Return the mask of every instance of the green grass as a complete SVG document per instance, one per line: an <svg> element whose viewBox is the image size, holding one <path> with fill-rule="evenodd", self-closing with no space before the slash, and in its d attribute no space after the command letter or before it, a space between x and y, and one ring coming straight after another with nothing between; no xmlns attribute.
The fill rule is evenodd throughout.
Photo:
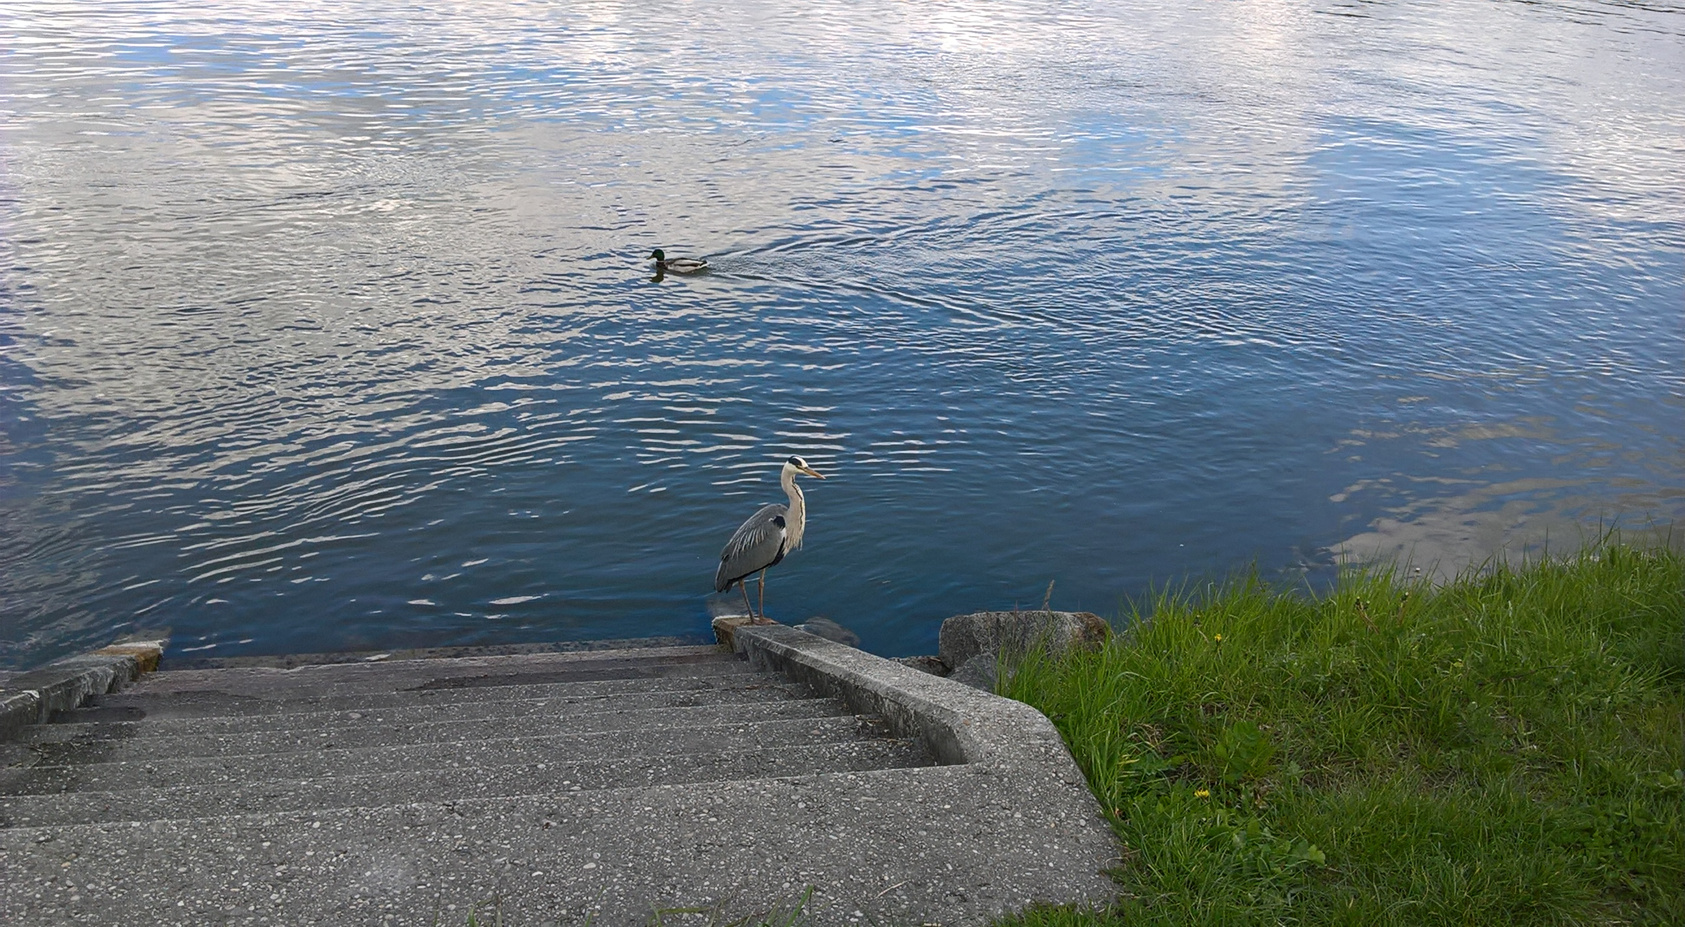
<svg viewBox="0 0 1685 927"><path fill-rule="evenodd" d="M1056 661L1032 655L1003 677L1002 693L1041 708L1060 729L1124 844L1117 906L1106 912L1038 908L1007 924L1249 924L1434 925L1685 924L1685 556L1667 546L1633 547L1609 539L1569 559L1487 567L1437 587L1382 568L1347 572L1332 591L1316 596L1270 588L1253 577L1160 597L1104 650Z"/></svg>

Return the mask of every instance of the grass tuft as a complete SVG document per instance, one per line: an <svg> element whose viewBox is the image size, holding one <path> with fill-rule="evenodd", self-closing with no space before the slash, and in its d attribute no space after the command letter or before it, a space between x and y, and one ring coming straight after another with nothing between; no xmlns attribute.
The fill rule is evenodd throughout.
<svg viewBox="0 0 1685 927"><path fill-rule="evenodd" d="M1350 570L1329 593L1313 596L1271 588L1252 575L1197 590L1162 594L1106 649L1058 660L1032 655L1003 678L1002 693L1037 706L1058 726L1125 845L1118 905L1108 913L1039 907L1008 922L1025 925L1128 924L1563 925L1567 924L1685 924L1685 556L1666 546L1632 547L1612 537L1567 559L1489 565L1439 587L1386 568Z"/></svg>

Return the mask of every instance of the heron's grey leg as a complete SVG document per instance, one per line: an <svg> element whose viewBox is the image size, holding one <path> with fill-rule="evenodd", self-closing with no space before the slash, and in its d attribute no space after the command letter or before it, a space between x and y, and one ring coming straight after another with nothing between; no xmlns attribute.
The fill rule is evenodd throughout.
<svg viewBox="0 0 1685 927"><path fill-rule="evenodd" d="M760 574L758 586L760 607L759 611L762 620L764 620L764 591L766 572L764 567Z"/></svg>
<svg viewBox="0 0 1685 927"><path fill-rule="evenodd" d="M756 617L751 603L747 594L746 585L746 581L739 581L739 586L745 600L745 606L751 621Z"/></svg>

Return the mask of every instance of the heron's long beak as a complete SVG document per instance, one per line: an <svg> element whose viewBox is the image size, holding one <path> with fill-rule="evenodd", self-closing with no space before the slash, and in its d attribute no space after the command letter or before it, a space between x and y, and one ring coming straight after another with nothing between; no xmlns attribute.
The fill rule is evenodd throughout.
<svg viewBox="0 0 1685 927"><path fill-rule="evenodd" d="M815 470L805 466L797 468L804 473L818 479L825 480L824 476Z"/></svg>

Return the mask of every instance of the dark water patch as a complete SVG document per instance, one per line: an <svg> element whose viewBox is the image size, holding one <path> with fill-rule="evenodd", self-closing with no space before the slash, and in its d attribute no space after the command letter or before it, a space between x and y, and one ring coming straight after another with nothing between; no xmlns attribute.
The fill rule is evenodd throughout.
<svg viewBox="0 0 1685 927"><path fill-rule="evenodd" d="M958 611L1037 604L1053 579L1057 606L1108 612L1155 581L1258 563L1266 572L1324 570L1344 553L1457 563L1610 519L1677 518L1685 502L1685 314L1681 14L1632 4L1329 4L1320 10L1016 3L923 8L748 5L669 31L654 7L326 5L306 16L266 6L22 2L7 10L0 223L0 663L39 662L138 624L173 625L178 645L206 654L415 647L702 632L718 547L755 505L777 499L776 463L797 452L831 478L811 486L808 545L773 571L767 602L774 617L831 616L885 654L930 651L940 619ZM654 248L710 258L709 274L651 279Z"/></svg>

